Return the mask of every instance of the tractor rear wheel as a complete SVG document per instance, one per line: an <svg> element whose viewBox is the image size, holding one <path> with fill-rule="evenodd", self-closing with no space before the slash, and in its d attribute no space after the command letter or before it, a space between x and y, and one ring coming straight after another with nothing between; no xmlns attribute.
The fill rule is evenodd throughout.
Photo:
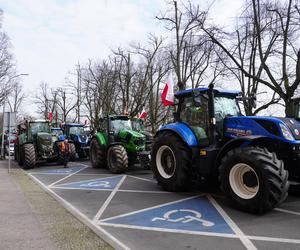
<svg viewBox="0 0 300 250"><path fill-rule="evenodd" d="M108 167L111 172L115 174L123 173L128 167L128 157L127 153L125 149L122 145L114 145L109 148L108 151L107 155Z"/></svg>
<svg viewBox="0 0 300 250"><path fill-rule="evenodd" d="M93 138L91 142L90 149L90 157L91 163L93 168L102 168L106 167L106 162L105 153L101 146L96 138Z"/></svg>
<svg viewBox="0 0 300 250"><path fill-rule="evenodd" d="M69 151L70 161L74 161L76 158L76 148L74 143L69 143Z"/></svg>
<svg viewBox="0 0 300 250"><path fill-rule="evenodd" d="M288 180L288 173L284 168L284 162L278 159L275 153L269 152L266 148L250 147L245 147L243 148L237 148L230 151L227 154L222 160L219 173L219 178L222 190L229 200L238 208L249 213L260 214L268 212L285 200L288 194L289 183Z"/></svg>
<svg viewBox="0 0 300 250"><path fill-rule="evenodd" d="M158 182L165 190L170 191L182 191L186 190L190 181L189 170L191 163L191 155L189 149L180 138L171 132L163 132L157 136L154 141L151 154L151 167Z"/></svg>
<svg viewBox="0 0 300 250"><path fill-rule="evenodd" d="M23 147L23 153L24 159L23 157L24 163L23 168L26 169L30 169L35 167L36 159L35 149L33 144L25 144Z"/></svg>

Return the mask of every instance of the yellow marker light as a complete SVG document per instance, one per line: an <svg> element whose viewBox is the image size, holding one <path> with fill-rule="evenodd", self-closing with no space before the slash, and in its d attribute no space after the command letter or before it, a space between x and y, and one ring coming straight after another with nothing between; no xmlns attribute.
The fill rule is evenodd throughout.
<svg viewBox="0 0 300 250"><path fill-rule="evenodd" d="M207 151L205 150L200 150L200 156L206 156L207 155Z"/></svg>

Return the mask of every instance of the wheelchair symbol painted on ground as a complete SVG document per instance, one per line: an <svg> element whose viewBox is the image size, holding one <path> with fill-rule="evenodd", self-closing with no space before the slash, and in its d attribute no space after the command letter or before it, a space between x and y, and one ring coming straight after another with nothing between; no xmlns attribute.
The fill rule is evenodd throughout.
<svg viewBox="0 0 300 250"><path fill-rule="evenodd" d="M107 188L111 188L110 182L108 181L94 181L92 182L80 184L80 187L100 187Z"/></svg>
<svg viewBox="0 0 300 250"><path fill-rule="evenodd" d="M200 212L188 209L177 209L166 212L163 216L164 217L156 217L152 219L153 222L158 221L166 221L176 223L188 223L193 221L197 221L201 223L203 227L204 226L207 227L211 227L215 225L213 222L203 219L202 220L202 215ZM176 218L175 216L172 220L172 216L173 216L179 213L188 213L191 215L186 215L182 217Z"/></svg>
<svg viewBox="0 0 300 250"><path fill-rule="evenodd" d="M100 190L110 190L114 189L122 178L122 176L113 176L111 177L107 177L95 179L86 180L73 182L62 184L56 185L55 188L68 189L81 189Z"/></svg>

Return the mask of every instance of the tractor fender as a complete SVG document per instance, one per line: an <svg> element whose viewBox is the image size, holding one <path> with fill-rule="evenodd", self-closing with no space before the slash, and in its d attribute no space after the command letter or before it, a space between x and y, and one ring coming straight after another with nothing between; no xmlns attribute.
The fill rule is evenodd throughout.
<svg viewBox="0 0 300 250"><path fill-rule="evenodd" d="M171 123L161 127L160 130L156 133L155 137L159 134L165 131L170 131L174 133L179 136L182 140L182 141L186 143L188 147L195 147L199 146L198 140L194 132L193 131L187 124L179 122L175 122L177 123Z"/></svg>
<svg viewBox="0 0 300 250"><path fill-rule="evenodd" d="M93 135L92 139L95 138L96 138L99 143L101 146L105 146L106 147L107 145L107 141L103 133L95 133L97 134Z"/></svg>
<svg viewBox="0 0 300 250"><path fill-rule="evenodd" d="M256 135L258 136L244 136L228 141L219 151L216 160L215 164L216 168L219 167L220 164L223 157L231 150L238 147L243 147L253 145L266 145L266 146L271 143L276 143L280 142L276 140L265 136Z"/></svg>

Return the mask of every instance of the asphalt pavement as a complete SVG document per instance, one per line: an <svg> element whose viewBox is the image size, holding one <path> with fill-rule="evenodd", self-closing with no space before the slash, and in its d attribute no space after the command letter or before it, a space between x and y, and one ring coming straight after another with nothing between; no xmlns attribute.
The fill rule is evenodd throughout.
<svg viewBox="0 0 300 250"><path fill-rule="evenodd" d="M12 250L43 249L47 250L62 249L112 249L109 245L100 238L88 227L79 221L38 185L22 170L12 161L12 170L8 174L8 161L4 160L0 162L0 249L3 250L13 249Z"/></svg>

